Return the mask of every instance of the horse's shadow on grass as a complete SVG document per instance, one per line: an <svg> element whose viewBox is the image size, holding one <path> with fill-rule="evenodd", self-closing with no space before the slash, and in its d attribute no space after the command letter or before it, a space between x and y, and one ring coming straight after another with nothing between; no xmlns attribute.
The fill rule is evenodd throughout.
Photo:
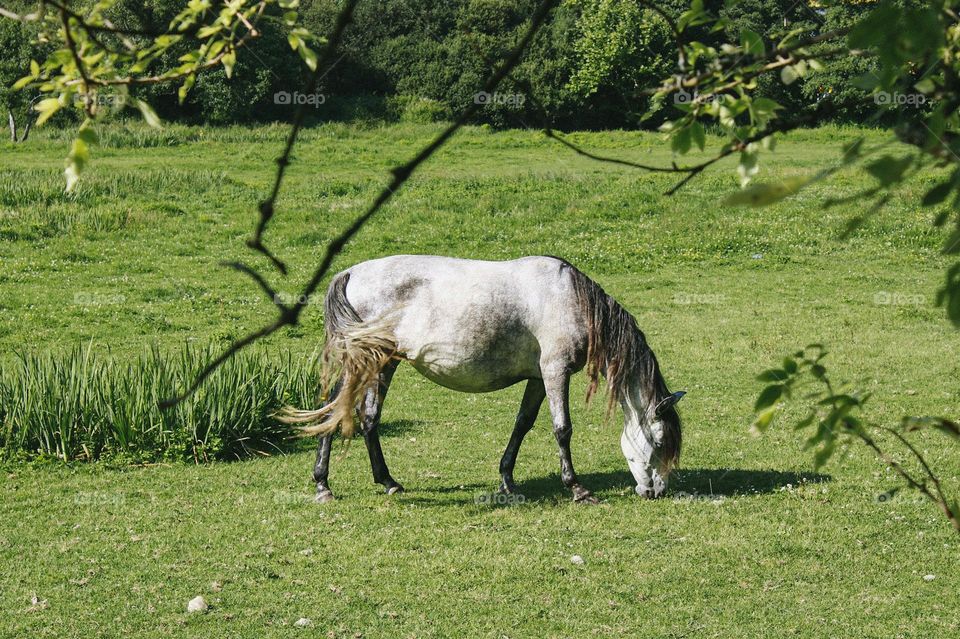
<svg viewBox="0 0 960 639"><path fill-rule="evenodd" d="M823 483L832 481L832 476L823 473L767 470L757 470L718 468L711 469L701 468L677 469L671 478L669 495L681 492L691 495L712 496L733 496L772 493L789 486L796 486L806 483Z"/></svg>
<svg viewBox="0 0 960 639"><path fill-rule="evenodd" d="M794 486L804 483L819 483L832 480L830 476L818 473L766 470L754 470L723 468L686 468L676 470L671 476L666 498L681 496L727 497L771 493L789 485ZM577 475L581 484L596 493L624 492L632 493L635 482L630 472L617 470L595 473L586 473ZM558 473L549 476L518 482L518 491L531 501L550 500L560 497L569 498L568 492L562 484Z"/></svg>
<svg viewBox="0 0 960 639"><path fill-rule="evenodd" d="M728 497L770 494L788 486L832 481L832 476L820 473L767 470L757 470L722 468L684 468L673 472L665 499L691 497ZM537 478L521 479L517 482L518 492L524 503L537 502L563 502L571 499L570 492L563 486L558 472ZM625 495L633 495L634 480L630 472L617 470L593 473L583 473L578 475L580 483L603 498L618 493ZM433 488L423 491L421 498L411 495L406 498L423 503L434 501L426 496L431 493L448 493L466 490L489 491L491 487L473 484L455 488Z"/></svg>

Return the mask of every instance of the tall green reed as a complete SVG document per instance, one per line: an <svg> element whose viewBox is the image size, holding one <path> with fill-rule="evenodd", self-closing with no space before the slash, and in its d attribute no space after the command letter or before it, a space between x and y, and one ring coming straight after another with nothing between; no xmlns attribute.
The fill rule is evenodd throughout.
<svg viewBox="0 0 960 639"><path fill-rule="evenodd" d="M217 352L214 348L189 345L173 353L154 346L132 361L124 361L90 344L59 353L20 352L13 363L0 365L0 456L22 455L57 458L65 461L119 458L139 462L181 459L203 462L215 459L234 459L282 450L290 440L291 430L271 416L285 404L310 405L315 399L320 376L316 357L272 354L260 349L238 354L217 372L192 397L168 411L161 410L158 402L179 392Z"/></svg>

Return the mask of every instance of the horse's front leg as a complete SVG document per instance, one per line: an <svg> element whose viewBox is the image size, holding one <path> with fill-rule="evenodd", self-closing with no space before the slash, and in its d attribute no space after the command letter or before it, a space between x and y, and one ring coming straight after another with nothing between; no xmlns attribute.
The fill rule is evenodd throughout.
<svg viewBox="0 0 960 639"><path fill-rule="evenodd" d="M569 413L569 373L565 371L561 374L550 376L545 376L544 383L552 417L554 433L558 443L561 467L561 479L565 486L572 490L574 502L594 504L599 503L589 490L580 485L574 469L571 456L570 445L572 434L572 424Z"/></svg>

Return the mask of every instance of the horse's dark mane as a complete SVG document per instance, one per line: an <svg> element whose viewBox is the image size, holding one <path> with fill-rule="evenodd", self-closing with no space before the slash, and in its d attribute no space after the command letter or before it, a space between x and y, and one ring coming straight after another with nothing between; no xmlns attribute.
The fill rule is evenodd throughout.
<svg viewBox="0 0 960 639"><path fill-rule="evenodd" d="M589 379L587 400L596 392L601 374L607 381L608 411L624 399L632 382L638 382L642 385L641 392L653 408L670 395L656 357L638 326L634 317L596 283L566 260L555 258L562 262L562 268L569 270L587 328L588 341L585 371ZM672 405L661 416L665 428L660 457L668 465L674 464L679 457L681 442L680 418Z"/></svg>

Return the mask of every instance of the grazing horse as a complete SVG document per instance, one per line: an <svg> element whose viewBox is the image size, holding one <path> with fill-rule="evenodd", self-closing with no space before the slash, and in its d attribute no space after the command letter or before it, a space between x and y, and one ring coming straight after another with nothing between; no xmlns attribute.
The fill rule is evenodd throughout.
<svg viewBox="0 0 960 639"><path fill-rule="evenodd" d="M609 410L619 402L625 415L621 446L637 485L637 495L657 498L665 491L670 470L679 460L682 426L675 405L684 393L669 393L655 357L633 317L593 281L563 259L541 256L498 262L428 256L398 255L361 263L334 276L325 299L326 340L323 369L337 371L328 381L337 380L325 405L317 410L285 409L283 420L301 424L303 433L320 435L314 474L318 503L332 500L328 474L332 434L338 427L346 437L354 432L354 415L357 411L375 479L390 494L404 489L389 474L377 434L383 402L399 361L406 361L429 380L453 390L474 393L498 390L526 379L526 387L512 434L500 462L501 492L514 493L513 471L520 446L546 397L560 454L561 478L577 502L596 503L596 498L578 481L569 452L572 433L568 396L570 375L585 368L589 377L588 400L596 389L600 374L607 379Z"/></svg>

